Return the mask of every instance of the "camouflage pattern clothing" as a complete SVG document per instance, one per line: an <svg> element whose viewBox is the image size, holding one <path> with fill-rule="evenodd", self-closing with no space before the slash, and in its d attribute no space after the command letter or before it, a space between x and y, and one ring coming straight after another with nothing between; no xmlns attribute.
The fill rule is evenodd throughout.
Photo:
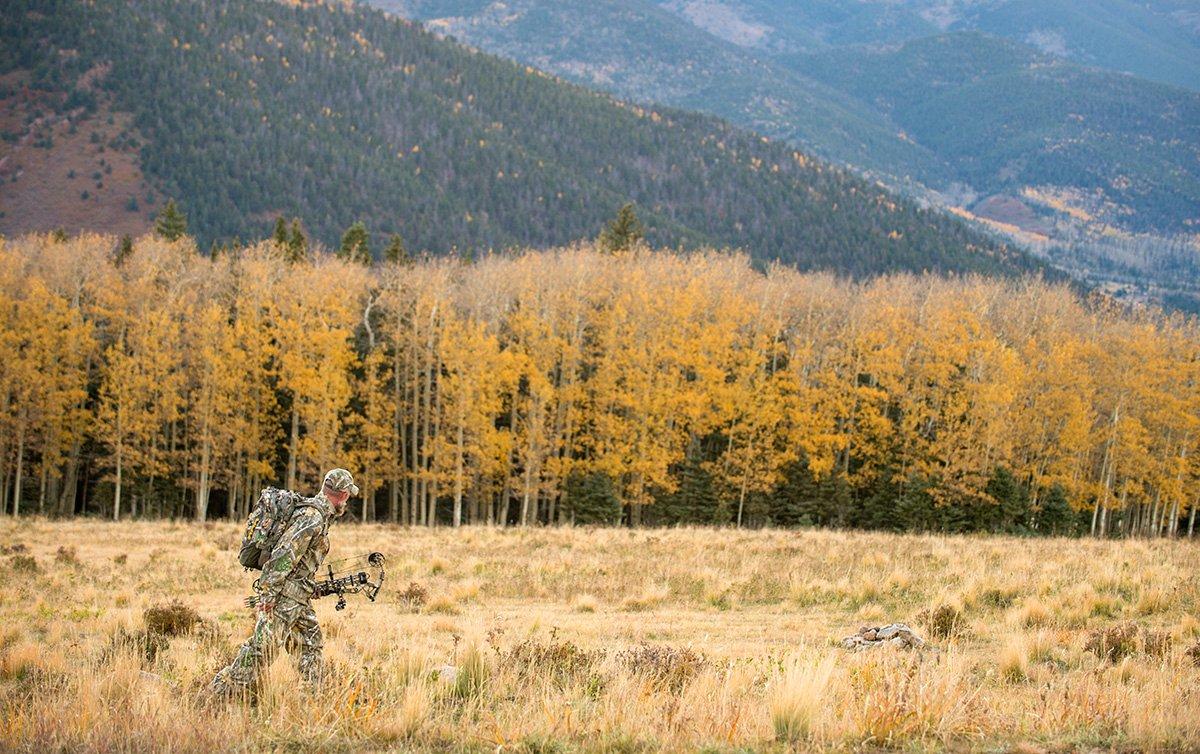
<svg viewBox="0 0 1200 754"><path fill-rule="evenodd" d="M329 551L328 527L335 513L323 494L299 502L287 527L281 535L256 584L258 599L254 632L241 647L233 662L217 674L212 683L213 689L222 693L250 687L282 646L300 650L299 668L303 677L314 683L320 681L323 640L310 600L315 588L313 579Z"/></svg>

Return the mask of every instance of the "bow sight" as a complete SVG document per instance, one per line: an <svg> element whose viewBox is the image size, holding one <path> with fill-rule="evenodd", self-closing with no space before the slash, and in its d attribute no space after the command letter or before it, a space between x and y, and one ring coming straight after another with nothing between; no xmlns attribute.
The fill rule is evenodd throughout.
<svg viewBox="0 0 1200 754"><path fill-rule="evenodd" d="M340 611L346 607L345 595L355 593L365 594L370 601L374 602L383 584L385 556L379 552L373 552L367 555L348 558L329 564L326 577L315 583L314 598L337 594L338 599L335 609ZM367 571L373 571L375 577L373 581ZM335 572L334 564L344 566Z"/></svg>

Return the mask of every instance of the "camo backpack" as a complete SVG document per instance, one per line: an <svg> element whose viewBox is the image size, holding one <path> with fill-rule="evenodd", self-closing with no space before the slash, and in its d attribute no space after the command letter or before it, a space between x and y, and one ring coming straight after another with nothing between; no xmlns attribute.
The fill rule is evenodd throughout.
<svg viewBox="0 0 1200 754"><path fill-rule="evenodd" d="M245 568L261 570L265 564L296 509L304 506L304 497L297 493L272 487L264 488L248 518L239 554L239 561Z"/></svg>

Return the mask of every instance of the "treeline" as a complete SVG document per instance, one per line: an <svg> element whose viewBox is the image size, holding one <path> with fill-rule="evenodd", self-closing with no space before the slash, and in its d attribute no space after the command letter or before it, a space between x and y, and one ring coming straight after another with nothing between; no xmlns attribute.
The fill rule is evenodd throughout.
<svg viewBox="0 0 1200 754"><path fill-rule="evenodd" d="M852 175L712 118L675 110L632 106L432 36L419 27L356 4L335 1L295 3L176 0L13 0L0 4L0 72L57 96L58 108L78 120L105 106L132 114L134 126L103 146L138 152L140 167L158 194L130 198L130 207L155 207L163 195L180 198L200 246L263 237L276 214L303 217L308 235L331 246L351 223L362 220L374 231L401 234L412 250L439 253L476 249L559 245L594 236L624 202L636 202L650 242L660 247L742 247L758 258L861 275L897 270L1017 274L1044 266L1026 254ZM48 129L32 111L10 139L30 128Z"/></svg>
<svg viewBox="0 0 1200 754"><path fill-rule="evenodd" d="M898 275L860 283L776 266L759 272L740 254L600 250L624 243L461 259L406 257L371 266L271 240L205 257L189 238L58 236L0 239L0 502L10 514L241 517L260 487L273 484L311 491L325 468L352 468L365 494L355 516L413 524L598 522L820 525L951 531L1191 535L1194 526L1200 432L1200 334L1194 320L1081 299L1069 288L1040 281ZM159 232L172 236L180 229L165 212Z"/></svg>

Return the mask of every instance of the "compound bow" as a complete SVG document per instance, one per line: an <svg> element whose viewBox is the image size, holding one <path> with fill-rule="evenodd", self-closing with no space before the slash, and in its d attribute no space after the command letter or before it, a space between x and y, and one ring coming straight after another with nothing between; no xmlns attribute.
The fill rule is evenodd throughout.
<svg viewBox="0 0 1200 754"><path fill-rule="evenodd" d="M327 566L327 575L315 584L314 598L337 594L338 599L335 609L340 611L346 607L345 594L364 593L370 601L374 602L382 587L385 575L385 556L379 552L373 552L366 555L356 556L334 561ZM340 569L335 571L333 565L339 565Z"/></svg>

